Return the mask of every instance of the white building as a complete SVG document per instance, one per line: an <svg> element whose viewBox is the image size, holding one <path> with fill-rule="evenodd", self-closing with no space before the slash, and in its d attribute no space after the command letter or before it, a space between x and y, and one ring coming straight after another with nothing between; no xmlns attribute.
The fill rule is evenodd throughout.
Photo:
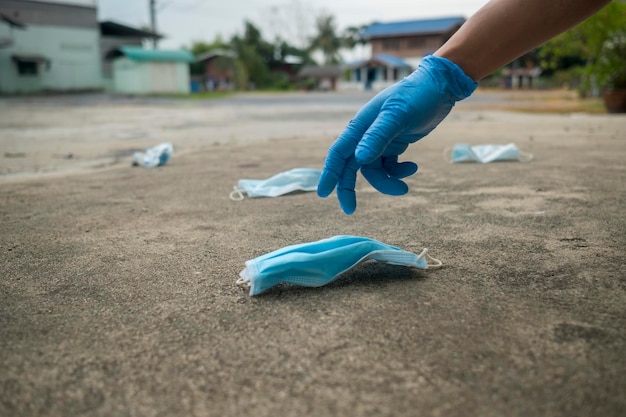
<svg viewBox="0 0 626 417"><path fill-rule="evenodd" d="M102 88L102 72L100 52L100 29L97 19L96 0L0 0L0 93L20 93L52 90L53 91L89 90Z"/></svg>
<svg viewBox="0 0 626 417"><path fill-rule="evenodd" d="M148 94L169 93L188 94L190 90L189 64L195 60L194 56L188 51L176 50L161 50L145 49L134 46L124 46L118 48L107 55L106 59L112 61L113 75L113 91L118 93L135 94Z"/></svg>

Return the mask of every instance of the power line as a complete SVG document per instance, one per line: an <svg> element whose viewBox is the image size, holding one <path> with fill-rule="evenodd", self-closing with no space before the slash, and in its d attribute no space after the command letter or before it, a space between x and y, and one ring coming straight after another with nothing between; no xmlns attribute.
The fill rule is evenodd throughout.
<svg viewBox="0 0 626 417"><path fill-rule="evenodd" d="M151 32L156 35L154 37L153 35L152 41L154 50L155 49L157 49L158 45L158 40L156 34L157 34L157 21L156 16L157 12L156 7L156 0L149 0L150 16L151 28Z"/></svg>

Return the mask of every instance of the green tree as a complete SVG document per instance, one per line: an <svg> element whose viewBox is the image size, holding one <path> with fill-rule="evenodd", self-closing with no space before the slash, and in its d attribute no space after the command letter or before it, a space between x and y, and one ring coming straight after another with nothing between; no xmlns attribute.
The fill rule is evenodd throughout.
<svg viewBox="0 0 626 417"><path fill-rule="evenodd" d="M184 49L188 49L196 58L207 52L219 49L225 50L229 50L230 46L222 40L221 36L217 36L212 43L199 40L193 41L190 47ZM193 75L202 75L204 72L204 68L203 63L195 62L190 65L190 73Z"/></svg>
<svg viewBox="0 0 626 417"><path fill-rule="evenodd" d="M361 32L370 25L362 25L360 26L351 26L346 28L343 32L341 39L341 46L348 49L352 49L358 45L363 45L368 42L361 36Z"/></svg>
<svg viewBox="0 0 626 417"><path fill-rule="evenodd" d="M316 30L317 34L311 39L310 51L321 51L324 56L324 64L337 64L341 62L341 58L339 53L343 43L342 39L337 33L336 25L334 20L334 16L326 13L321 13L316 20Z"/></svg>
<svg viewBox="0 0 626 417"><path fill-rule="evenodd" d="M626 43L626 4L622 1L613 1L598 13L582 23L548 42L537 50L541 60L542 67L551 70L557 70L562 68L564 62L572 62L581 61L586 64L572 71L582 73L581 93L586 94L591 92L597 95L599 89L608 87L619 83L620 78L626 82L626 57L625 53Z"/></svg>
<svg viewBox="0 0 626 417"><path fill-rule="evenodd" d="M244 69L247 75L248 81L258 88L268 88L271 84L271 77L269 65L274 59L274 47L263 39L259 29L250 22L246 20L244 33L242 36L236 35L232 38L231 43L232 48L241 64L240 68Z"/></svg>
<svg viewBox="0 0 626 417"><path fill-rule="evenodd" d="M235 58L216 58L215 65L227 66L233 70L233 80L237 89L247 89L253 86L260 89L271 88L289 88L290 84L284 72L285 59L289 55L300 57L305 65L313 62L307 50L303 50L292 45L285 41L278 38L272 43L264 40L261 31L251 22L245 21L243 33L234 35L229 42L225 42L219 37L212 42L194 41L188 49L197 57L209 51L218 50L230 51ZM201 75L204 69L201 63L193 63L191 70L192 74Z"/></svg>
<svg viewBox="0 0 626 417"><path fill-rule="evenodd" d="M285 41L277 38L275 45L275 51L274 58L280 63L284 62L288 56L294 56L299 58L302 60L302 64L305 65L314 64L314 61L310 55L309 51L305 49L302 49L292 45Z"/></svg>
<svg viewBox="0 0 626 417"><path fill-rule="evenodd" d="M213 50L220 49L230 49L230 45L221 38L221 36L217 36L211 43L200 40L193 41L189 49L196 57L202 54Z"/></svg>

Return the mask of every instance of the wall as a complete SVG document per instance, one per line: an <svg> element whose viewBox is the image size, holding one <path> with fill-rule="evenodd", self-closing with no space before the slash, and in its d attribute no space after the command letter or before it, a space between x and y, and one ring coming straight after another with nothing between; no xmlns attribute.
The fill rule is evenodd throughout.
<svg viewBox="0 0 626 417"><path fill-rule="evenodd" d="M120 46L135 46L142 47L143 43L142 38L115 36L101 36L100 45L102 64L102 75L105 79L109 79L113 77L112 60L107 59L107 54L114 50Z"/></svg>
<svg viewBox="0 0 626 417"><path fill-rule="evenodd" d="M234 65L233 58L220 56L217 56L210 59L207 59L204 63L204 69L205 67L204 76L207 78L212 78L216 80L225 81L233 81L234 75Z"/></svg>
<svg viewBox="0 0 626 417"><path fill-rule="evenodd" d="M29 86L40 85L39 89L50 90L79 90L100 88L102 84L98 32L89 29L44 27L29 26L26 31L12 30L15 41L13 47L0 49L0 91L11 93L33 91ZM17 66L11 57L15 54L20 55L41 55L50 59L49 64L39 64L39 76L20 76L17 71ZM38 78L37 82L33 84L33 78Z"/></svg>
<svg viewBox="0 0 626 417"><path fill-rule="evenodd" d="M1 0L0 7L1 12L22 22L26 25L25 29L12 28L4 22L0 23L0 38L10 36L15 40L12 46L0 49L0 92L9 93L30 92L44 90L53 90L57 91L98 89L102 87L102 81L99 40L99 26L97 21L95 8L37 2L21 0ZM38 75L18 75L17 65L12 58L13 55L37 55L45 57L49 60L49 64L42 63L38 64Z"/></svg>
<svg viewBox="0 0 626 417"><path fill-rule="evenodd" d="M96 0L29 0L31 1L47 3L69 4L73 5L86 6L96 7Z"/></svg>
<svg viewBox="0 0 626 417"><path fill-rule="evenodd" d="M21 0L2 0L0 3L0 12L10 17L14 18L27 25L46 26L75 27L80 27L94 29L98 30L97 13L95 5L86 7L67 4L58 4L54 2L48 2Z"/></svg>
<svg viewBox="0 0 626 417"><path fill-rule="evenodd" d="M389 37L390 38L374 39L371 40L373 54L387 54L402 58L421 57L436 50L444 43L448 36L440 35L425 35L423 36Z"/></svg>
<svg viewBox="0 0 626 417"><path fill-rule="evenodd" d="M361 91L365 90L380 91L394 84L408 75L412 72L412 68L390 68L383 66L370 67L366 66L352 69L346 73L346 79L340 80L337 87L338 91L352 91L354 90ZM369 82L367 81L369 77Z"/></svg>
<svg viewBox="0 0 626 417"><path fill-rule="evenodd" d="M187 63L169 62L140 62L131 60L125 57L120 57L113 60L114 86L114 91L119 93L134 94L177 93L186 94L190 92L190 85L189 68Z"/></svg>
<svg viewBox="0 0 626 417"><path fill-rule="evenodd" d="M133 61L125 57L115 58L112 65L113 69L114 91L119 93L138 94L144 94L149 92L149 85L147 82L147 64Z"/></svg>

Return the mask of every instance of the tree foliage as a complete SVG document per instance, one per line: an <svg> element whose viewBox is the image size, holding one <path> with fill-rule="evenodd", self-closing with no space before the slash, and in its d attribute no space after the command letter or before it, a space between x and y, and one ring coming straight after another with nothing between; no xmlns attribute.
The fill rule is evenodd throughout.
<svg viewBox="0 0 626 417"><path fill-rule="evenodd" d="M345 29L342 34L341 41L342 47L349 49L353 49L358 45L363 45L368 42L361 36L361 32L370 25L361 25L359 26L350 26Z"/></svg>
<svg viewBox="0 0 626 417"><path fill-rule="evenodd" d="M236 34L227 42L218 36L213 42L199 41L194 41L188 49L197 57L209 51L219 50L231 52L235 58L233 63L235 83L237 89L258 88L285 88L289 86L285 71L286 66L295 66L296 72L299 66L316 64L310 55L314 51L321 51L324 57L324 64L336 64L341 63L340 48L353 48L357 45L365 43L359 35L364 26L347 28L343 33L339 34L333 16L324 12L317 16L315 28L316 35L310 39L310 45L300 49L279 36L272 41L266 40L258 27L250 21L245 21L243 33ZM192 64L192 74L201 75L204 70L201 64ZM294 56L301 62L295 65L292 60Z"/></svg>
<svg viewBox="0 0 626 417"><path fill-rule="evenodd" d="M604 88L620 83L620 79L626 80L626 3L618 1L613 1L598 13L577 26L548 42L539 49L542 67L552 70L559 70L568 62L585 62L581 72L584 74L583 89L588 91L594 87Z"/></svg>
<svg viewBox="0 0 626 417"><path fill-rule="evenodd" d="M190 52L196 57L200 56L207 52L219 49L229 49L228 44L222 40L222 38L218 36L213 42L207 42L200 40L193 41L189 49ZM204 71L204 67L202 63L198 62L195 62L190 65L190 71L192 75L202 75Z"/></svg>
<svg viewBox="0 0 626 417"><path fill-rule="evenodd" d="M310 51L314 51L318 50L322 52L325 64L337 64L341 62L341 58L339 53L343 43L342 38L337 33L336 25L334 20L334 16L326 13L321 13L316 20L316 30L317 34L311 39Z"/></svg>

